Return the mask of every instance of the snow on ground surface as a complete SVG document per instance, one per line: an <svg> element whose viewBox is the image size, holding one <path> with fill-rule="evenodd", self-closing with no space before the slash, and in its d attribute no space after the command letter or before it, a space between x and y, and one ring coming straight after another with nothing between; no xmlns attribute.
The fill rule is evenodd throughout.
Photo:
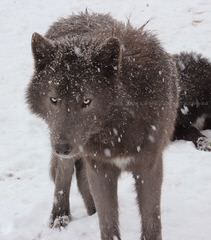
<svg viewBox="0 0 211 240"><path fill-rule="evenodd" d="M87 9L100 12L111 12L113 16L124 21L129 17L134 25L139 26L151 19L147 27L157 33L164 46L171 54L183 50L194 50L202 53L211 59L211 0L132 0L109 0L105 1L95 0L84 1L76 0L0 0L0 7L0 156L0 240L30 240L34 239L49 240L62 240L73 239L94 240L99 239L98 221L96 215L88 217L74 182L71 192L71 205L74 221L62 232L49 230L47 225L52 203L53 193L53 185L49 178L48 170L49 166L50 150L47 128L43 122L30 114L24 102L24 92L33 70L30 44L31 34L35 31L44 33L50 24L60 16L66 16L71 13ZM179 141L170 145L165 152L165 174L162 199L162 211L163 235L165 240L211 240L211 153L202 152L195 150L192 144L184 141ZM124 173L120 180L119 194L121 231L123 240L130 240L139 239L139 221L134 189L131 177ZM206 132L211 136L211 132Z"/></svg>

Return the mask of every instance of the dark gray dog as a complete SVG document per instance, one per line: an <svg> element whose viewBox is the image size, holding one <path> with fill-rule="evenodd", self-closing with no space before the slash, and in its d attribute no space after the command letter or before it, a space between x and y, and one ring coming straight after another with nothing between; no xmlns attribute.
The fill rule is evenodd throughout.
<svg viewBox="0 0 211 240"><path fill-rule="evenodd" d="M44 37L34 32L32 38L32 49L35 62L35 72L28 88L27 97L31 110L46 121L50 129L52 148L52 164L51 171L55 184L55 199L52 212L52 226L64 226L70 218L69 203L69 191L73 169L75 163L79 188L85 201L89 214L94 213L96 207L99 219L102 240L120 239L118 220L117 181L122 170L131 171L134 177L137 191L137 200L142 218L142 240L161 240L160 200L162 180L162 152L172 135L174 127L178 103L177 70L172 58L164 51L155 37L141 29L135 29L129 23L125 25L115 20L108 15L96 14L85 14L73 15L66 19L62 19L52 25ZM89 193L89 185L92 195ZM87 183L86 172L88 179Z"/></svg>
<svg viewBox="0 0 211 240"><path fill-rule="evenodd" d="M199 131L205 129L211 129L211 64L209 60L203 57L199 54L193 53L186 53L184 52L173 56L176 62L178 70L180 81L180 89L181 87L180 97L177 120L174 135L174 139L182 139L192 141L195 145L197 149L207 151L211 151L211 142Z"/></svg>

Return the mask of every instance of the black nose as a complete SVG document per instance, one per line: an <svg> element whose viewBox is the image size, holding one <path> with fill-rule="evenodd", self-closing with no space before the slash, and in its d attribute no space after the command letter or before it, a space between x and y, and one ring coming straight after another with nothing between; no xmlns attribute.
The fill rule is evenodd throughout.
<svg viewBox="0 0 211 240"><path fill-rule="evenodd" d="M57 154L61 154L66 155L70 154L70 153L72 149L72 147L68 144L56 144L55 146L55 150Z"/></svg>

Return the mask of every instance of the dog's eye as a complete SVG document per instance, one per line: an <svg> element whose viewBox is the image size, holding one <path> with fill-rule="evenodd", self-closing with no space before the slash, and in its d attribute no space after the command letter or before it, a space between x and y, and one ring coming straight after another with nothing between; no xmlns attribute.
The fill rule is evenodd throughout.
<svg viewBox="0 0 211 240"><path fill-rule="evenodd" d="M90 98L86 98L88 99L84 99L82 106L84 108L90 105L92 101Z"/></svg>
<svg viewBox="0 0 211 240"><path fill-rule="evenodd" d="M52 104L57 104L57 103L59 99L54 97L50 97L50 100Z"/></svg>

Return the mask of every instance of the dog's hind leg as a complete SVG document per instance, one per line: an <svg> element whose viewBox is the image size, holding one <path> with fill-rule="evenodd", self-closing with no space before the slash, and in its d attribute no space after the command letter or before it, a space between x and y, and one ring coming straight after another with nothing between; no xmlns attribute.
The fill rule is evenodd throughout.
<svg viewBox="0 0 211 240"><path fill-rule="evenodd" d="M55 227L61 228L59 227L64 227L68 224L71 219L70 209L69 202L69 197L71 181L74 170L74 161L70 159L61 159L53 154L51 162L51 174L55 184L54 197L52 212L51 211L50 227Z"/></svg>
<svg viewBox="0 0 211 240"><path fill-rule="evenodd" d="M92 196L90 192L90 190L88 182L86 170L86 166L83 160L81 159L80 159L75 162L76 175L78 187L84 201L87 211L88 215L91 215L95 213L96 211L94 202Z"/></svg>
<svg viewBox="0 0 211 240"><path fill-rule="evenodd" d="M198 150L207 151L211 151L211 144L208 140L207 137L202 134L198 129L193 126L186 126L178 125L175 127L174 136L174 140L178 140L180 139L188 141L192 141Z"/></svg>

